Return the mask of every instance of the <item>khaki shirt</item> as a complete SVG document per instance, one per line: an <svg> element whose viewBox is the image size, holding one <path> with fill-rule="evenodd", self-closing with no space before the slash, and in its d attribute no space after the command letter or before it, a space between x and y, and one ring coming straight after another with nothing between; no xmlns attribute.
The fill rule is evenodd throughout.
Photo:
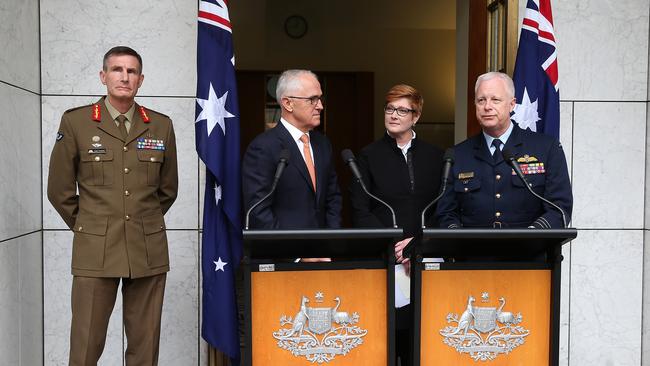
<svg viewBox="0 0 650 366"><path fill-rule="evenodd" d="M98 277L143 277L163 273L169 270L168 246L163 216L171 206L177 195L178 181L175 137L171 120L167 116L136 105L128 137L125 142L106 107L104 97L95 104L66 111L63 116L50 161L48 184L48 199L74 233L72 261L72 275ZM150 119L145 123L142 117Z"/></svg>

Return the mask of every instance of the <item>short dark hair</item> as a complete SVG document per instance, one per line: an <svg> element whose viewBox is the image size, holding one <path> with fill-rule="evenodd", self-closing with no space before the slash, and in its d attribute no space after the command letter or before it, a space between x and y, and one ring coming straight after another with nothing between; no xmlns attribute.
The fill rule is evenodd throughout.
<svg viewBox="0 0 650 366"><path fill-rule="evenodd" d="M137 52L131 48L126 46L116 46L107 51L103 58L103 70L107 72L107 61L109 57L114 56L125 55L129 55L135 57L138 61L140 65L139 73L142 73L143 65L141 56Z"/></svg>

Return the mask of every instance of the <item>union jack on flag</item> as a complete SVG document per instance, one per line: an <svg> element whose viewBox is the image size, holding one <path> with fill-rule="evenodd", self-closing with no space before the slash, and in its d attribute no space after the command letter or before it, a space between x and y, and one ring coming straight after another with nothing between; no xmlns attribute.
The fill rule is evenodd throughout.
<svg viewBox="0 0 650 366"><path fill-rule="evenodd" d="M515 96L517 101L512 118L523 129L529 128L533 131L542 132L558 138L560 125L558 71L556 42L554 34L552 13L550 0L528 0L522 26L514 71L513 79L515 86Z"/></svg>
<svg viewBox="0 0 650 366"><path fill-rule="evenodd" d="M240 132L231 25L229 19L227 2L223 0L199 0L197 51L197 80L195 133L197 153L206 166L206 179L203 220L202 247L202 337L211 345L229 356L234 364L238 364L240 353L237 306L235 288L235 271L242 257L241 217Z"/></svg>

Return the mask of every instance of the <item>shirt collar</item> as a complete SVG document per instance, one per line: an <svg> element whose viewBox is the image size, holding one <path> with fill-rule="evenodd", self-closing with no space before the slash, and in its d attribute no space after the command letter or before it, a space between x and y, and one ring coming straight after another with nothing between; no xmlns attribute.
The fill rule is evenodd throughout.
<svg viewBox="0 0 650 366"><path fill-rule="evenodd" d="M493 137L488 134L484 131L482 131L484 138L489 149L492 145L492 142L497 138L505 145L508 139L511 134L514 127L514 124L511 120L509 128L500 136L498 137Z"/></svg>
<svg viewBox="0 0 650 366"><path fill-rule="evenodd" d="M304 133L296 127L291 124L288 122L283 118L281 118L280 121L284 127L285 127L292 137L294 141L298 142L302 136L302 135L307 134L309 137L309 132L305 133Z"/></svg>
<svg viewBox="0 0 650 366"><path fill-rule="evenodd" d="M107 97L105 100L105 105L107 109L113 120L116 120L118 116L122 114L116 108L111 105ZM133 103L129 110L125 113L124 114L129 122L133 122L133 117L135 109L135 103Z"/></svg>

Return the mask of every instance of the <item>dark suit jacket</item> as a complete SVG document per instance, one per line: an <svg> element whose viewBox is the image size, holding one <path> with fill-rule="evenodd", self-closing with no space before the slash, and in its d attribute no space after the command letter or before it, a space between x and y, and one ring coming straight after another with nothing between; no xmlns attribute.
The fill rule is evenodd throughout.
<svg viewBox="0 0 650 366"><path fill-rule="evenodd" d="M316 192L314 192L306 164L296 143L281 122L275 127L265 132L255 138L248 147L243 160L242 172L243 198L246 210L270 191L281 150L286 148L290 154L289 160L273 195L251 212L250 228L259 229L297 229L320 228L340 228L341 196L333 163L331 144L325 136L313 130L309 133L316 173Z"/></svg>
<svg viewBox="0 0 650 366"><path fill-rule="evenodd" d="M418 231L421 225L421 212L438 194L441 178L442 151L436 147L418 139L413 140L409 151L414 183L411 187L409 168L400 149L396 146L396 141L386 133L383 138L365 147L359 154L359 168L369 191L388 203L395 210L398 226L404 229L406 237L414 236ZM353 210L353 222L356 227L392 227L392 219L389 211L385 206L366 195L362 190L360 185L355 181L351 187L351 198ZM428 211L427 218L435 218L435 206Z"/></svg>
<svg viewBox="0 0 650 366"><path fill-rule="evenodd" d="M561 214L553 207L544 203L531 194L500 155L495 163L489 151L483 135L479 134L455 146L455 162L450 177L449 188L438 204L438 214L441 227L493 227L495 222L500 222L505 227L513 227L562 228ZM510 150L524 170L528 181L535 192L561 207L566 213L567 224L570 220L572 208L572 195L565 155L559 142L550 136L522 129L514 122L515 126L503 149Z"/></svg>

